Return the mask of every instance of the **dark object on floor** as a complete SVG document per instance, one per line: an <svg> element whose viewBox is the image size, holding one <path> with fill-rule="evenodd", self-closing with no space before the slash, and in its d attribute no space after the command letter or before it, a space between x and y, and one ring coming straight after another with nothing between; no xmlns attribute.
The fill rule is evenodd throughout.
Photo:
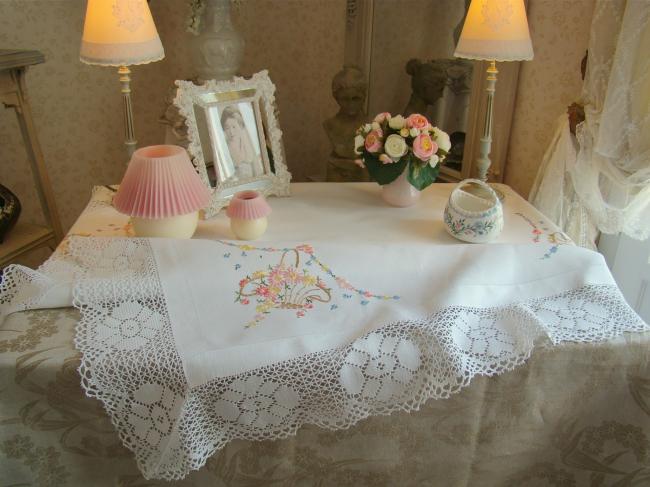
<svg viewBox="0 0 650 487"><path fill-rule="evenodd" d="M18 219L21 211L21 205L17 197L6 187L0 184L0 243L3 243L6 236L13 227Z"/></svg>

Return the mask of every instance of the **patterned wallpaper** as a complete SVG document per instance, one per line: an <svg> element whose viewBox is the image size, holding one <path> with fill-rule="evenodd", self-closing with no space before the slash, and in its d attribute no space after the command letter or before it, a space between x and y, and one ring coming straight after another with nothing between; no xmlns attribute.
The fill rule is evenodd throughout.
<svg viewBox="0 0 650 487"><path fill-rule="evenodd" d="M38 49L45 53L48 62L30 69L27 81L37 127L64 227L69 227L86 204L92 185L116 183L121 179L125 165L121 104L118 79L115 69L83 65L78 58L85 6L83 2L68 0L1 0L0 5L0 47ZM336 112L337 107L330 93L331 78L340 68L343 58L345 22L345 0L246 0L234 15L235 22L248 41L242 69L244 74L266 68L277 85L281 125L284 132L288 163L296 181L322 171L329 149L321 122ZM580 86L579 63L587 43L593 0L529 0L530 20L536 59L522 65L506 179L519 193L526 194L534 178L538 162L551 135L553 121L578 94ZM164 137L164 128L156 122L162 112L164 97L173 80L193 76L189 60L188 34L183 31L187 2L179 0L150 0L151 9L166 50L166 59L160 62L133 68L133 98L137 138L141 145L160 143ZM24 204L23 217L30 221L39 221L40 213L19 131L12 111L3 109L0 113L0 180L17 193Z"/></svg>
<svg viewBox="0 0 650 487"><path fill-rule="evenodd" d="M534 60L521 63L513 123L505 169L505 182L522 195L527 195L534 181L538 167L553 133L555 122L571 103L579 98L582 86L580 63L587 48L591 21L595 0L529 0L528 17L534 51ZM497 97L499 92L497 83Z"/></svg>

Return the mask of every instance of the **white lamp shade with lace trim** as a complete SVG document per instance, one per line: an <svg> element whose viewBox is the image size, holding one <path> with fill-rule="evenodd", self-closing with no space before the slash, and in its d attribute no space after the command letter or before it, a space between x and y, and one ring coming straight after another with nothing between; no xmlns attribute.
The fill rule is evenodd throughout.
<svg viewBox="0 0 650 487"><path fill-rule="evenodd" d="M454 53L455 57L479 60L498 61L520 61L533 59L533 52L525 8L523 0L472 0L466 17L461 35Z"/></svg>
<svg viewBox="0 0 650 487"><path fill-rule="evenodd" d="M164 58L164 50L146 0L88 0L81 46L80 61L90 64L109 66L123 66L143 64L160 60Z"/></svg>

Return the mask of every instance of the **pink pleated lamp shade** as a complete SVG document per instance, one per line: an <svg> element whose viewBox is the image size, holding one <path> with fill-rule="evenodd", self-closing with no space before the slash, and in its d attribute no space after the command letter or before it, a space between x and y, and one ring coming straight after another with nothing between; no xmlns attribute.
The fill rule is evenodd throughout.
<svg viewBox="0 0 650 487"><path fill-rule="evenodd" d="M249 191L237 192L231 200L226 211L227 216L231 218L236 218L244 220L254 220L268 216L271 212L271 208L263 196L256 191Z"/></svg>
<svg viewBox="0 0 650 487"><path fill-rule="evenodd" d="M158 219L188 214L203 208L209 203L210 192L200 179L193 166L185 149L179 146L169 145L157 145L138 149L134 152L124 177L113 200L114 207L122 213L139 218Z"/></svg>

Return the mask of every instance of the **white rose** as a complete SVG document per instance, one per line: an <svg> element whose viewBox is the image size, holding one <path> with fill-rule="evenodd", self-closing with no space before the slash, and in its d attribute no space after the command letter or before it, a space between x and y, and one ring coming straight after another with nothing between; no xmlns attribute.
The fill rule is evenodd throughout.
<svg viewBox="0 0 650 487"><path fill-rule="evenodd" d="M363 131L366 133L370 132L372 129L372 125L368 123L363 126Z"/></svg>
<svg viewBox="0 0 650 487"><path fill-rule="evenodd" d="M415 128L411 128L409 134L410 132L411 137L417 137L420 133L419 129Z"/></svg>
<svg viewBox="0 0 650 487"><path fill-rule="evenodd" d="M405 124L405 120L403 116L399 115L392 117L389 121L389 127L395 130L400 130Z"/></svg>
<svg viewBox="0 0 650 487"><path fill-rule="evenodd" d="M435 168L439 161L439 157L435 154L434 154L430 157L429 161L429 165L433 168Z"/></svg>
<svg viewBox="0 0 650 487"><path fill-rule="evenodd" d="M392 159L397 162L401 157L405 155L408 150L408 147L404 139L400 135L396 134L390 134L386 140L384 146L385 153Z"/></svg>
<svg viewBox="0 0 650 487"><path fill-rule="evenodd" d="M402 127L399 132L401 136L405 138L408 137L409 133L409 129L406 127Z"/></svg>
<svg viewBox="0 0 650 487"><path fill-rule="evenodd" d="M433 133L434 137L439 147L446 152L449 152L451 145L449 135L445 132L434 126Z"/></svg>
<svg viewBox="0 0 650 487"><path fill-rule="evenodd" d="M354 139L354 153L358 155L362 153L361 148L364 147L365 139L362 135L356 135Z"/></svg>
<svg viewBox="0 0 650 487"><path fill-rule="evenodd" d="M377 122L372 122L371 126L373 130L380 130L380 124Z"/></svg>

